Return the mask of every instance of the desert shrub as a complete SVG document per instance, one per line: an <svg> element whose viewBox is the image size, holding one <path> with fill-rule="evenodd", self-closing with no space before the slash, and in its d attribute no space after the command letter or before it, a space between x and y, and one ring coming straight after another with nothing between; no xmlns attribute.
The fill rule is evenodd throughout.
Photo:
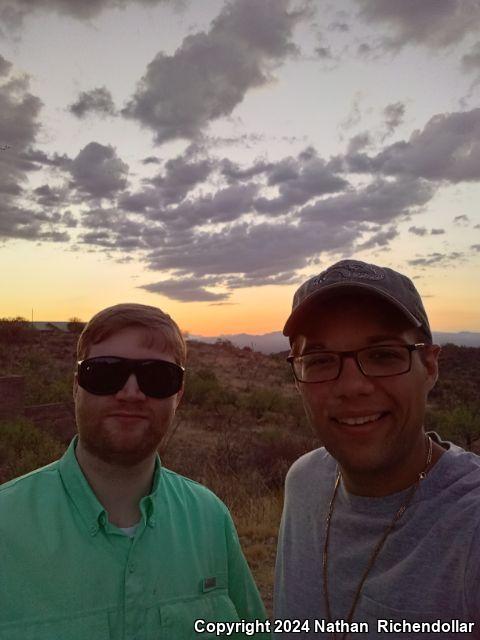
<svg viewBox="0 0 480 640"><path fill-rule="evenodd" d="M72 376L68 376L62 375L62 377L49 377L35 383L30 379L26 379L26 389L25 402L26 406L41 404L58 403L64 402L69 403L73 401L73 383Z"/></svg>
<svg viewBox="0 0 480 640"><path fill-rule="evenodd" d="M241 408L249 412L258 420L262 418L267 412L274 413L284 413L288 408L288 402L287 398L274 389L266 388L256 388L242 396L240 403Z"/></svg>
<svg viewBox="0 0 480 640"><path fill-rule="evenodd" d="M7 344L25 344L30 343L34 340L35 330L30 322L28 322L25 318L19 317L14 318L4 318L0 319L0 342Z"/></svg>
<svg viewBox="0 0 480 640"><path fill-rule="evenodd" d="M234 391L223 386L219 381L214 371L207 368L200 368L200 369L189 372L186 378L184 400L188 404L195 405L210 409L215 409L221 406L230 404L235 405L237 401L237 396Z"/></svg>
<svg viewBox="0 0 480 640"><path fill-rule="evenodd" d="M86 325L85 321L84 323L80 318L73 316L75 317L71 317L68 321L67 328L70 333L79 334L81 333L83 329Z"/></svg>
<svg viewBox="0 0 480 640"><path fill-rule="evenodd" d="M286 473L295 460L308 451L319 446L317 439L313 436L293 436L287 431L283 431L274 427L257 432L239 429L234 425L225 425L223 432L218 435L214 453L209 459L219 474L227 476L237 476L239 483L244 483L246 477L253 475L261 479L261 485L269 490L274 490L282 487Z"/></svg>
<svg viewBox="0 0 480 640"><path fill-rule="evenodd" d="M63 366L59 365L55 360L44 353L33 351L25 354L15 367L16 373L25 377L25 403L27 406L32 405L59 402L70 402L72 399L72 392L73 374L69 365Z"/></svg>
<svg viewBox="0 0 480 640"><path fill-rule="evenodd" d="M267 487L273 489L282 487L287 471L296 460L305 453L319 446L318 440L313 435L295 436L278 428L272 428L263 431L257 435L255 446L249 447L246 457L246 465L252 469L259 469Z"/></svg>
<svg viewBox="0 0 480 640"><path fill-rule="evenodd" d="M430 410L427 412L426 423L427 429L434 429L444 438L452 441L469 450L472 448L473 441L480 437L480 405L471 403L462 403L452 408Z"/></svg>
<svg viewBox="0 0 480 640"><path fill-rule="evenodd" d="M4 482L12 478L17 477L37 468L45 465L62 456L65 449L65 446L27 420L19 417L19 419L0 421L0 482Z"/></svg>

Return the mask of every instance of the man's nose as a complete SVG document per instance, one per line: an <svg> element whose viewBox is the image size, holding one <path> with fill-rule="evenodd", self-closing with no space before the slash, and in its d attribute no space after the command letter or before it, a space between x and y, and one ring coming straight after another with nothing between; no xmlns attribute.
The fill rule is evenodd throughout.
<svg viewBox="0 0 480 640"><path fill-rule="evenodd" d="M371 393L374 389L374 385L371 378L363 374L354 356L344 356L342 361L341 370L339 376L335 381L334 389L337 395L362 395Z"/></svg>
<svg viewBox="0 0 480 640"><path fill-rule="evenodd" d="M134 373L131 373L124 385L121 389L117 392L116 397L120 399L145 399L146 397L139 387L138 382Z"/></svg>

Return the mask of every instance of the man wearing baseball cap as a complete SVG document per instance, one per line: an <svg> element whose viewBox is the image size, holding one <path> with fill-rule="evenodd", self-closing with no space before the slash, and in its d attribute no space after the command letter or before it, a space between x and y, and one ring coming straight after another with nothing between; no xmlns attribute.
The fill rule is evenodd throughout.
<svg viewBox="0 0 480 640"><path fill-rule="evenodd" d="M433 344L429 322L419 294L410 279L394 270L354 260L342 260L304 283L295 293L292 311L283 330L292 344L289 360L307 415L323 446L299 458L287 475L276 565L274 616L278 621L276 630L279 638L299 638L295 625L305 635L320 638L423 638L438 637L453 638L480 637L480 458L424 429L427 396L437 380L440 346Z"/></svg>

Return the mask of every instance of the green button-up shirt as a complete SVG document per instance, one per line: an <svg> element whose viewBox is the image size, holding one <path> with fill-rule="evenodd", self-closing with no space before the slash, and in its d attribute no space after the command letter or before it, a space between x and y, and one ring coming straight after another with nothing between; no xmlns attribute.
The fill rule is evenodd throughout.
<svg viewBox="0 0 480 640"><path fill-rule="evenodd" d="M132 539L108 521L107 513L94 494L75 458L75 438L60 460L0 486L0 640L149 640L158 639L179 640L211 636L194 633L194 620L227 621L266 619L265 610L242 552L232 520L225 505L207 488L162 467L157 456L152 492L140 501L141 521Z"/></svg>

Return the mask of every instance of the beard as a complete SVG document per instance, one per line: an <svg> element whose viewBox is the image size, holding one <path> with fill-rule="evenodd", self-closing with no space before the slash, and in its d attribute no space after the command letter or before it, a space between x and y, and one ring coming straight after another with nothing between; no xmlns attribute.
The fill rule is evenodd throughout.
<svg viewBox="0 0 480 640"><path fill-rule="evenodd" d="M104 411L91 407L89 402L76 401L75 409L76 421L80 439L84 448L93 456L105 463L121 467L133 467L150 458L156 453L174 417L174 411L165 410L159 413L146 412L144 408L139 412L146 417L131 421L123 421L115 416L109 415L115 408ZM124 408L120 410L135 412L135 407Z"/></svg>

